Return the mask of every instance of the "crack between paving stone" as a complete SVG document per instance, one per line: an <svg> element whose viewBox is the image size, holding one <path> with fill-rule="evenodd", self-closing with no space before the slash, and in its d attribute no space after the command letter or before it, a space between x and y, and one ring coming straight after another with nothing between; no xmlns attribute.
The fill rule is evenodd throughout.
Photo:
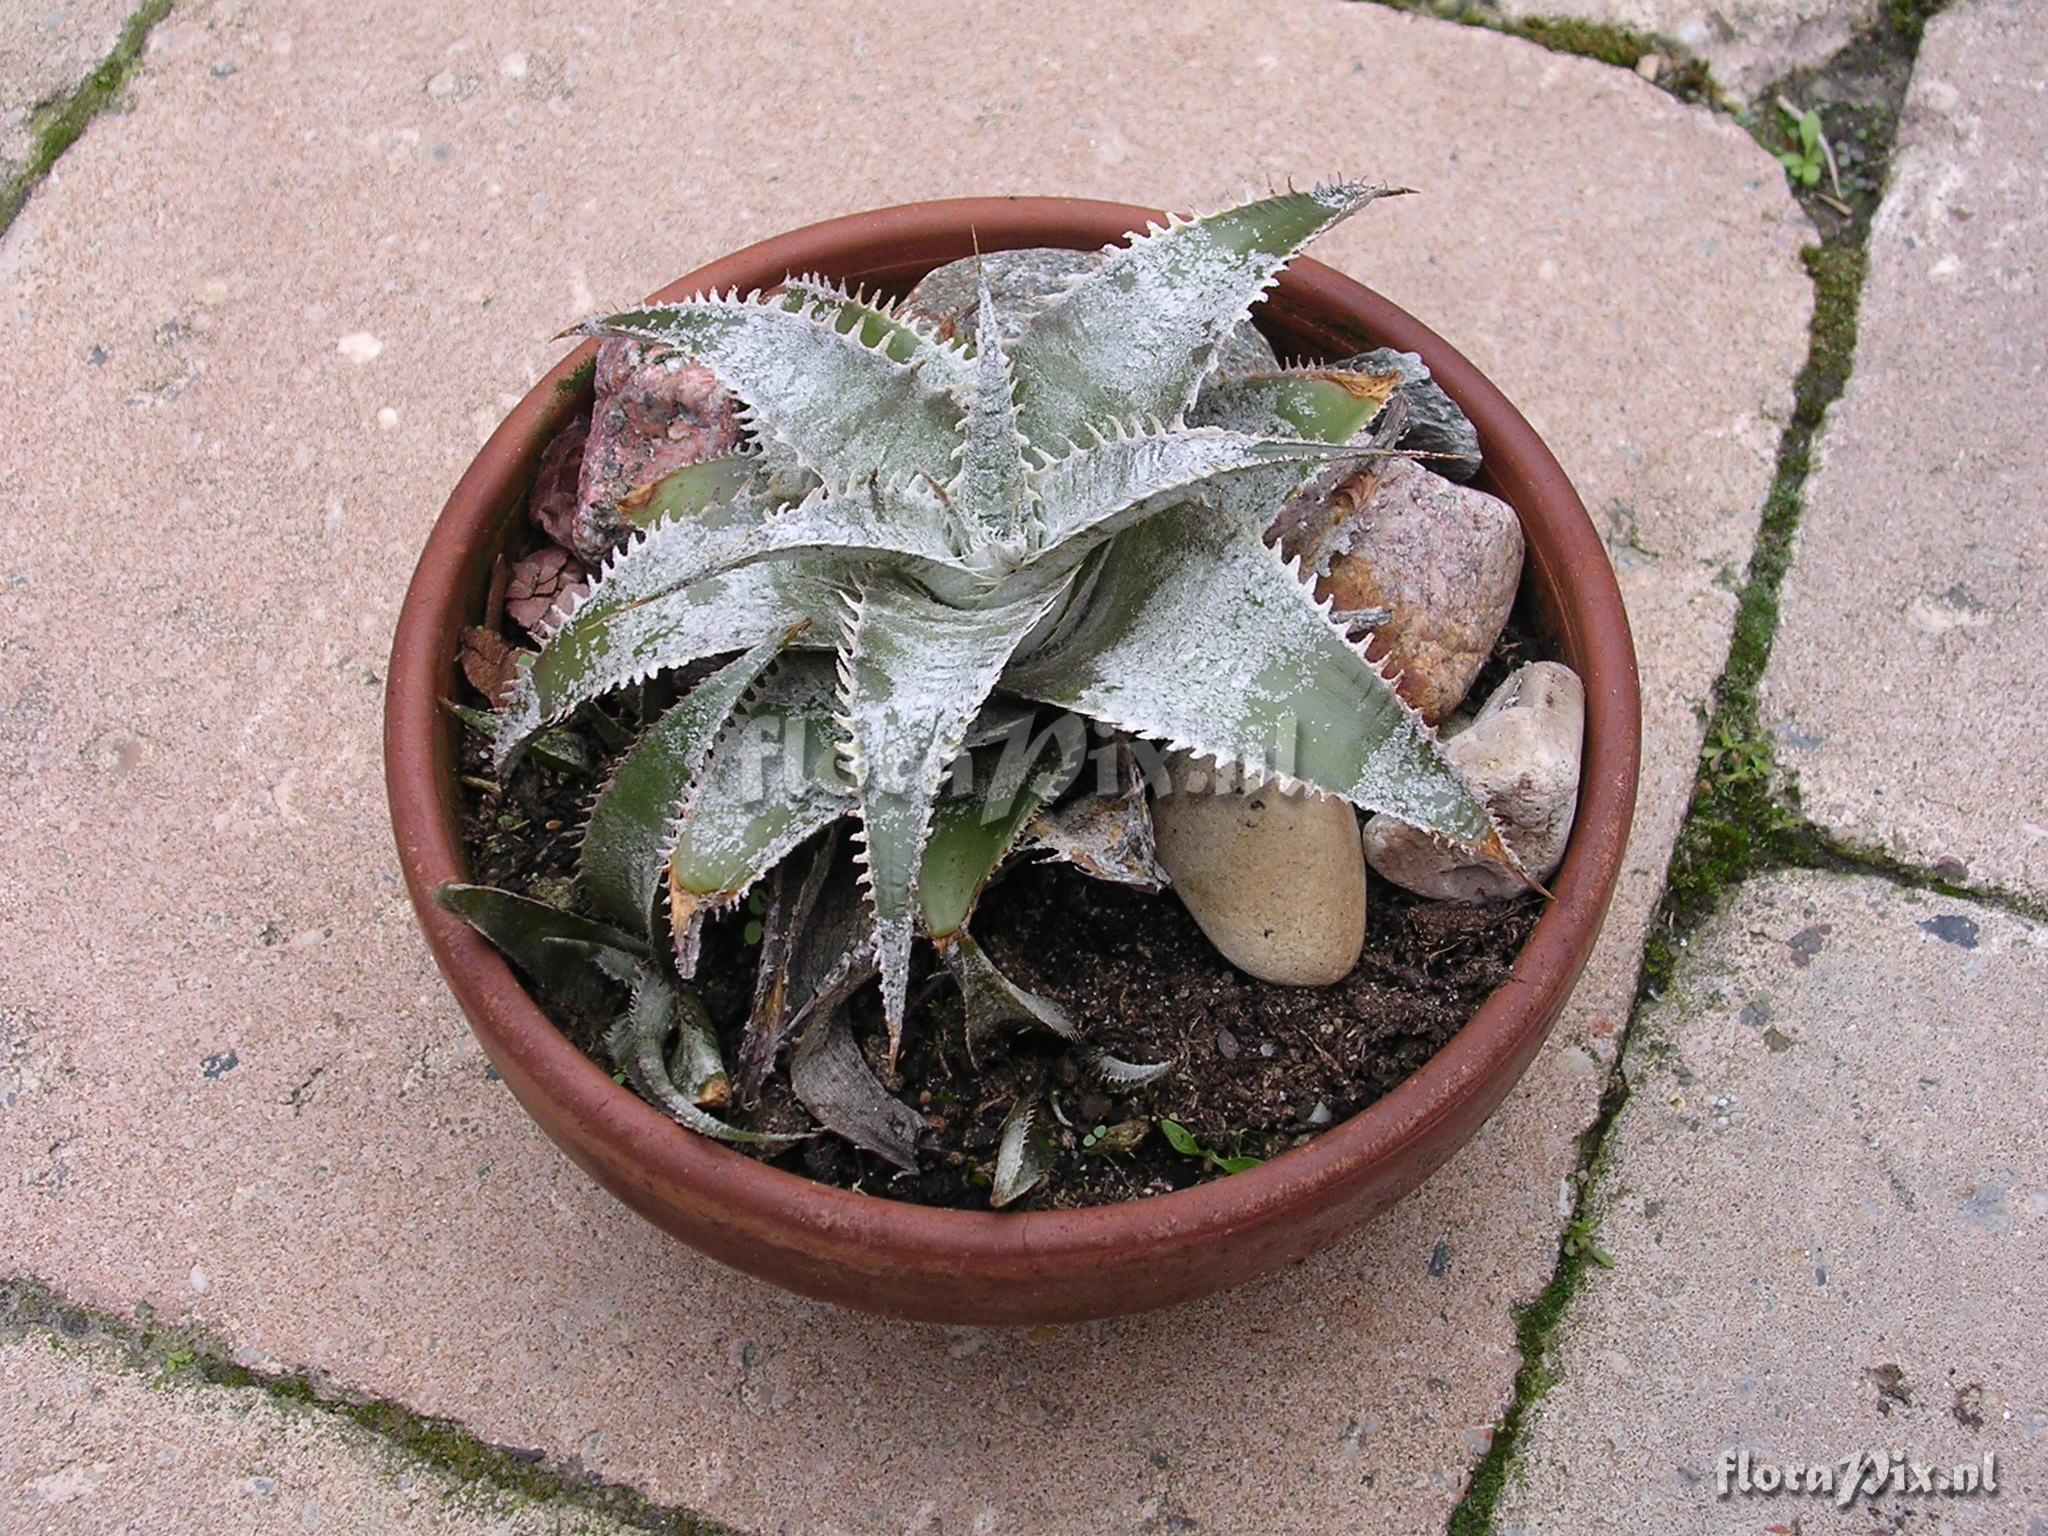
<svg viewBox="0 0 2048 1536"><path fill-rule="evenodd" d="M1580 1135L1574 1199L1551 1276L1536 1298L1513 1309L1520 1367L1486 1454L1475 1464L1465 1495L1447 1522L1448 1536L1490 1536L1500 1497L1516 1471L1519 1440L1534 1406L1555 1382L1547 1358L1560 1326L1595 1269L1613 1263L1597 1244L1594 1202L1611 1154L1614 1128L1631 1094L1626 1065L1641 1022L1670 979L1679 952L1730 891L1761 874L1788 867L1872 876L2048 921L2048 907L2014 891L1965 881L1958 872L1923 867L1831 834L1802 813L1795 779L1777 763L1773 741L1758 721L1758 691L1775 640L1779 595L1791 558L1816 440L1852 369L1870 223L1884 190L1898 117L1925 24L1948 0L1890 0L1883 17L1829 62L1766 88L1748 110L1718 101L1709 76L1697 97L1739 121L1768 153L1783 133L1766 104L1842 73L1865 70L1873 57L1891 59L1886 97L1856 118L1870 175L1868 197L1842 217L1816 192L1792 188L1815 217L1823 239L1802 254L1815 290L1808 355L1795 384L1795 409L1781 436L1776 467L1701 750L1697 788L1672 853L1663 896L1640 960L1638 986L1595 1117ZM1462 13L1467 0L1442 0L1435 10L1402 0L1371 0L1379 4L1512 30Z"/></svg>
<svg viewBox="0 0 2048 1536"><path fill-rule="evenodd" d="M112 50L78 85L37 105L31 116L29 149L18 170L0 188L0 239L4 237L33 192L94 119L113 107L138 64L152 29L170 13L174 0L148 0L126 20Z"/></svg>
<svg viewBox="0 0 2048 1536"><path fill-rule="evenodd" d="M160 1384L216 1387L256 1393L286 1412L318 1414L366 1432L463 1488L484 1485L494 1492L534 1505L607 1519L625 1529L663 1536L742 1536L732 1528L684 1508L658 1504L630 1485L609 1481L538 1451L489 1443L451 1419L427 1416L402 1404L349 1391L318 1372L265 1370L241 1364L225 1342L193 1326L158 1322L145 1306L131 1319L74 1303L33 1277L0 1277L0 1345L36 1336L60 1348L88 1344L107 1346L126 1369Z"/></svg>
<svg viewBox="0 0 2048 1536"><path fill-rule="evenodd" d="M1706 62L1679 43L1651 32L1585 18L1541 15L1507 16L1487 0L1350 0L1413 15L1469 26L1523 39L1555 53L1594 60L1637 75L1671 96L1690 104L1703 104L1725 113L1734 112L1741 106L1716 83ZM1642 71L1646 60L1662 61L1653 76ZM1911 4L1915 0L1892 0L1896 4Z"/></svg>

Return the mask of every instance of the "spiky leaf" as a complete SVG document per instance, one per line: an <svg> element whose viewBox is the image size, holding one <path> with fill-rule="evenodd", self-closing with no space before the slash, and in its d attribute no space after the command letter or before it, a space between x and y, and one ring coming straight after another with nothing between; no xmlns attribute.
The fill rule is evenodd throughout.
<svg viewBox="0 0 2048 1536"><path fill-rule="evenodd" d="M1024 729L1003 750L985 749L964 759L972 780L963 784L957 772L936 805L918 879L919 906L928 935L944 940L963 929L984 887L1041 809L1066 787L1079 767L1086 740L1078 720L1069 719L1059 728L1034 736Z"/></svg>
<svg viewBox="0 0 2048 1536"><path fill-rule="evenodd" d="M1399 370L1363 371L1332 369L1302 369L1257 374L1215 382L1204 388L1189 415L1190 424L1226 428L1262 437L1285 436L1331 443L1346 443L1370 425L1403 382Z"/></svg>
<svg viewBox="0 0 2048 1536"><path fill-rule="evenodd" d="M709 367L746 406L756 434L780 442L827 485L862 484L875 474L890 482L922 473L941 483L951 476L960 406L938 366L925 367L923 356L901 363L883 346L871 346L834 306L785 307L780 303L713 297L616 313L585 322L578 330L585 335L630 337L676 348Z"/></svg>
<svg viewBox="0 0 2048 1536"><path fill-rule="evenodd" d="M783 307L799 310L808 305L816 316L831 316L833 325L843 332L857 331L857 339L866 347L879 349L899 364L920 363L956 391L965 389L973 368L967 350L938 338L927 325L907 315L896 306L816 275L793 277L784 286Z"/></svg>
<svg viewBox="0 0 2048 1536"><path fill-rule="evenodd" d="M961 930L939 944L940 955L960 988L970 1053L995 1036L1003 1025L1013 1023L1036 1024L1069 1041L1079 1037L1079 1028L1059 1005L1014 983L1001 972L968 932Z"/></svg>
<svg viewBox="0 0 2048 1536"><path fill-rule="evenodd" d="M1167 512L1132 529L1113 545L1085 619L1065 642L1010 669L1004 684L1023 695L1084 713L1137 735L1325 791L1369 810L1389 809L1401 819L1476 846L1499 846L1485 809L1442 756L1430 732L1374 665L1335 627L1296 573L1250 531L1214 521L1201 507Z"/></svg>
<svg viewBox="0 0 2048 1536"><path fill-rule="evenodd" d="M966 413L961 425L960 467L949 494L971 533L1004 549L1021 548L1031 518L1033 495L1024 455L1013 382L1004 350L996 343L993 300L985 276L979 281L979 334L992 338L977 355Z"/></svg>
<svg viewBox="0 0 2048 1536"><path fill-rule="evenodd" d="M1054 1155L1050 1140L1042 1128L1040 1107L1035 1095L1019 1099L1007 1115L1000 1129L990 1197L991 1206L998 1209L1010 1205L1031 1191L1050 1172Z"/></svg>
<svg viewBox="0 0 2048 1536"><path fill-rule="evenodd" d="M501 769L512 761L539 730L608 693L703 658L746 650L769 635L811 622L816 633L830 633L832 568L812 562L779 562L743 567L579 626L575 613L522 674L512 700L500 714L494 750Z"/></svg>
<svg viewBox="0 0 2048 1536"><path fill-rule="evenodd" d="M648 485L630 492L619 502L619 512L630 527L645 530L670 520L701 519L716 508L728 507L753 486L763 467L758 455L732 454L685 466Z"/></svg>
<svg viewBox="0 0 2048 1536"><path fill-rule="evenodd" d="M1057 598L1057 591L1022 602L971 610L953 609L911 587L884 581L864 590L854 608L842 657L840 710L845 754L856 784L864 881L876 919L878 956L892 1060L900 1043L907 989L917 878L941 776L960 751L966 733L1018 643L1038 625Z"/></svg>
<svg viewBox="0 0 2048 1536"><path fill-rule="evenodd" d="M1093 425L1115 420L1179 420L1214 361L1220 344L1268 288L1288 258L1314 237L1390 189L1344 183L1262 199L1135 238L1033 319L1011 349L1011 363L1020 385L1020 425L1031 442L1056 453Z"/></svg>
<svg viewBox="0 0 2048 1536"><path fill-rule="evenodd" d="M659 719L621 760L594 804L579 855L578 870L583 890L594 908L638 934L651 934L665 878L666 859L673 843L672 825L683 797L739 703L794 633L786 629L771 635L703 681Z"/></svg>
<svg viewBox="0 0 2048 1536"><path fill-rule="evenodd" d="M1040 506L1047 557L1072 559L1101 540L1154 514L1191 499L1202 499L1209 489L1233 477L1255 472L1280 475L1281 494L1317 467L1341 459L1344 451L1327 443L1264 438L1213 428L1177 430L1154 428L1139 433L1108 437L1047 463L1033 473L1032 482Z"/></svg>
<svg viewBox="0 0 2048 1536"><path fill-rule="evenodd" d="M762 684L756 697L736 713L692 784L675 826L668 856L670 912L679 962L687 974L694 964L694 935L705 914L729 906L791 851L853 807L853 786L837 759L836 680L828 662L801 654L789 656Z"/></svg>
<svg viewBox="0 0 2048 1536"><path fill-rule="evenodd" d="M1157 861L1155 834L1142 772L1127 741L1114 744L1111 781L1039 814L1026 830L1036 847L1098 879L1151 891L1162 890L1169 881Z"/></svg>
<svg viewBox="0 0 2048 1536"><path fill-rule="evenodd" d="M599 951L638 960L646 954L646 943L631 934L498 888L450 882L435 888L435 903L472 925L541 986L572 1007L587 1013L601 1013L611 1005L615 972L599 962Z"/></svg>

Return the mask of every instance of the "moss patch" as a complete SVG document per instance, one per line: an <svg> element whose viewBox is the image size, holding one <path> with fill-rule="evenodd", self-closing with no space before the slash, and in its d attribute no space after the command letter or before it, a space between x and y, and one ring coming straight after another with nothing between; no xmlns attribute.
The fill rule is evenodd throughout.
<svg viewBox="0 0 2048 1536"><path fill-rule="evenodd" d="M1705 63L1674 42L1632 28L1579 18L1555 17L1509 17L1485 0L1368 0L1387 7L1518 37L1558 53L1587 58L1632 71L1647 57L1654 55L1663 61L1653 83L1670 94L1688 102L1714 102L1721 96Z"/></svg>
<svg viewBox="0 0 2048 1536"><path fill-rule="evenodd" d="M110 1349L127 1367L166 1385L201 1385L259 1392L277 1403L342 1419L375 1435L450 1480L538 1503L562 1506L661 1536L736 1536L726 1527L687 1510L655 1504L632 1487L600 1480L573 1466L558 1465L542 1455L485 1442L452 1420L424 1415L395 1402L350 1393L314 1373L260 1371L236 1362L226 1344L192 1327L161 1324L145 1309L132 1322L76 1305L32 1279L0 1279L0 1341L37 1333L57 1343L93 1343Z"/></svg>
<svg viewBox="0 0 2048 1536"><path fill-rule="evenodd" d="M151 29L171 11L173 0L149 0L128 19L110 55L70 94L38 107L30 121L30 148L21 166L0 190L0 236L5 233L36 186L99 114L110 109L139 61Z"/></svg>
<svg viewBox="0 0 2048 1536"><path fill-rule="evenodd" d="M1757 695L1775 637L1783 579L1789 567L1816 437L1827 410L1841 395L1853 365L1869 223L1882 192L1898 113L1922 26L1940 0L1895 0L1885 18L1822 69L1789 77L1738 116L1767 151L1784 146L1778 97L1822 110L1827 131L1857 146L1843 172L1843 197L1832 202L1833 186L1794 190L1814 217L1822 241L1802 254L1815 291L1808 355L1795 385L1794 411L1781 440L1757 543L1741 586L1730 654L1709 716L1692 803L1674 850L1664 901L1646 946L1636 1007L1620 1041L1621 1060L1655 1052L1655 1042L1636 1041L1644 1004L1665 990L1687 938L1733 886L1764 870L1788 865L1881 875L1947 894L2009 900L2004 894L1962 889L1935 874L1833 839L1800 816L1795 785L1777 762L1774 744L1758 723ZM1532 1407L1555 1382L1546 1360L1569 1308L1603 1257L1591 1236L1611 1133L1628 1095L1626 1076L1617 1068L1585 1145L1577 1199L1560 1241L1558 1264L1543 1292L1514 1315L1521 1365L1498 1429L1449 1525L1450 1536L1488 1536L1501 1495L1515 1475L1515 1454Z"/></svg>

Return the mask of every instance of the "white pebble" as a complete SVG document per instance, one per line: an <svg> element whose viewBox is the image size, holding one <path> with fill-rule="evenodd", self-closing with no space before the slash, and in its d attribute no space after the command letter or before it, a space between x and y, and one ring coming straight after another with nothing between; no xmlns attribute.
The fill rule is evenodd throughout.
<svg viewBox="0 0 2048 1536"><path fill-rule="evenodd" d="M367 364L380 355L384 344L373 334L366 332L356 332L339 337L336 349L342 356L359 365Z"/></svg>

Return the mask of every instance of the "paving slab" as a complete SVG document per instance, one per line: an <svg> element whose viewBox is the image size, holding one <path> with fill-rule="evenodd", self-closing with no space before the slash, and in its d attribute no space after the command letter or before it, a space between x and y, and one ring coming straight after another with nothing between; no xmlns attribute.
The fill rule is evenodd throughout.
<svg viewBox="0 0 2048 1536"><path fill-rule="evenodd" d="M1930 22L1906 98L1888 190L1872 227L1854 374L1826 422L1783 596L1775 653L1766 677L1766 714L1810 816L1846 839L1964 879L2048 897L2048 683L2041 635L2048 622L2048 465L2038 451L2035 409L2048 379L2048 101L2048 2L1961 4Z"/></svg>
<svg viewBox="0 0 2048 1536"><path fill-rule="evenodd" d="M1515 1367L1510 1306L1548 1278L1576 1134L1592 1117L1679 817L1804 341L1809 291L1795 254L1807 232L1776 167L1735 127L1619 71L1476 30L1358 5L1133 7L1110 30L1087 4L861 14L741 3L667 20L622 0L552 16L542 8L241 0L182 8L162 27L126 115L94 124L0 245L0 326L31 391L0 404L9 439L41 450L5 456L0 769L7 789L0 981L0 1207L14 1265L93 1305L197 1320L252 1361L306 1366L756 1530L1313 1531L1372 1512L1391 1529L1440 1525L1508 1396ZM1003 189L1190 202L1339 167L1427 189L1331 240L1323 253L1453 335L1546 431L1611 536L1640 636L1650 734L1640 830L1610 927L1557 1039L1491 1127L1423 1192L1344 1248L1271 1283L1168 1315L1040 1335L916 1329L837 1314L729 1274L667 1243L585 1183L494 1085L416 937L389 849L376 746L384 651L407 574L440 501L485 431L556 355L555 330L750 239L864 205ZM947 38L942 71L901 38Z"/></svg>
<svg viewBox="0 0 2048 1536"><path fill-rule="evenodd" d="M1503 0L1502 13L1515 17L1570 18L1623 27L1674 42L1710 65L1717 83L1736 98L1749 102L1792 71L1822 65L1879 17L1879 0L1617 0Z"/></svg>
<svg viewBox="0 0 2048 1536"><path fill-rule="evenodd" d="M130 0L20 0L0 8L0 183L4 183L25 160L31 145L31 122L38 106L66 98L112 50L132 7Z"/></svg>
<svg viewBox="0 0 2048 1536"><path fill-rule="evenodd" d="M1590 1269L1546 1362L1558 1382L1532 1411L1498 1519L1503 1533L1597 1532L2035 1532L2048 1528L2048 1300L2038 1282L2048 1263L2048 1061L2034 1024L2048 980L2048 929L1993 909L1872 880L1795 872L1752 882L1693 941L1667 997L1641 1015L1624 1061L1628 1090L1593 1198L1598 1240L1614 1267ZM1841 1505L1825 1494L1764 1492L1759 1469L1832 1463L1868 1450L1888 1462L1895 1449L1927 1468L1993 1467L1996 1493L1940 1497L1892 1489Z"/></svg>
<svg viewBox="0 0 2048 1536"><path fill-rule="evenodd" d="M464 1482L331 1415L280 1403L256 1389L197 1386L140 1371L104 1343L83 1343L29 1334L0 1344L0 1527L14 1536L100 1536L112 1531L177 1532L181 1536L268 1536L272 1533L416 1533L420 1536L609 1536L624 1527L569 1505L525 1499Z"/></svg>

